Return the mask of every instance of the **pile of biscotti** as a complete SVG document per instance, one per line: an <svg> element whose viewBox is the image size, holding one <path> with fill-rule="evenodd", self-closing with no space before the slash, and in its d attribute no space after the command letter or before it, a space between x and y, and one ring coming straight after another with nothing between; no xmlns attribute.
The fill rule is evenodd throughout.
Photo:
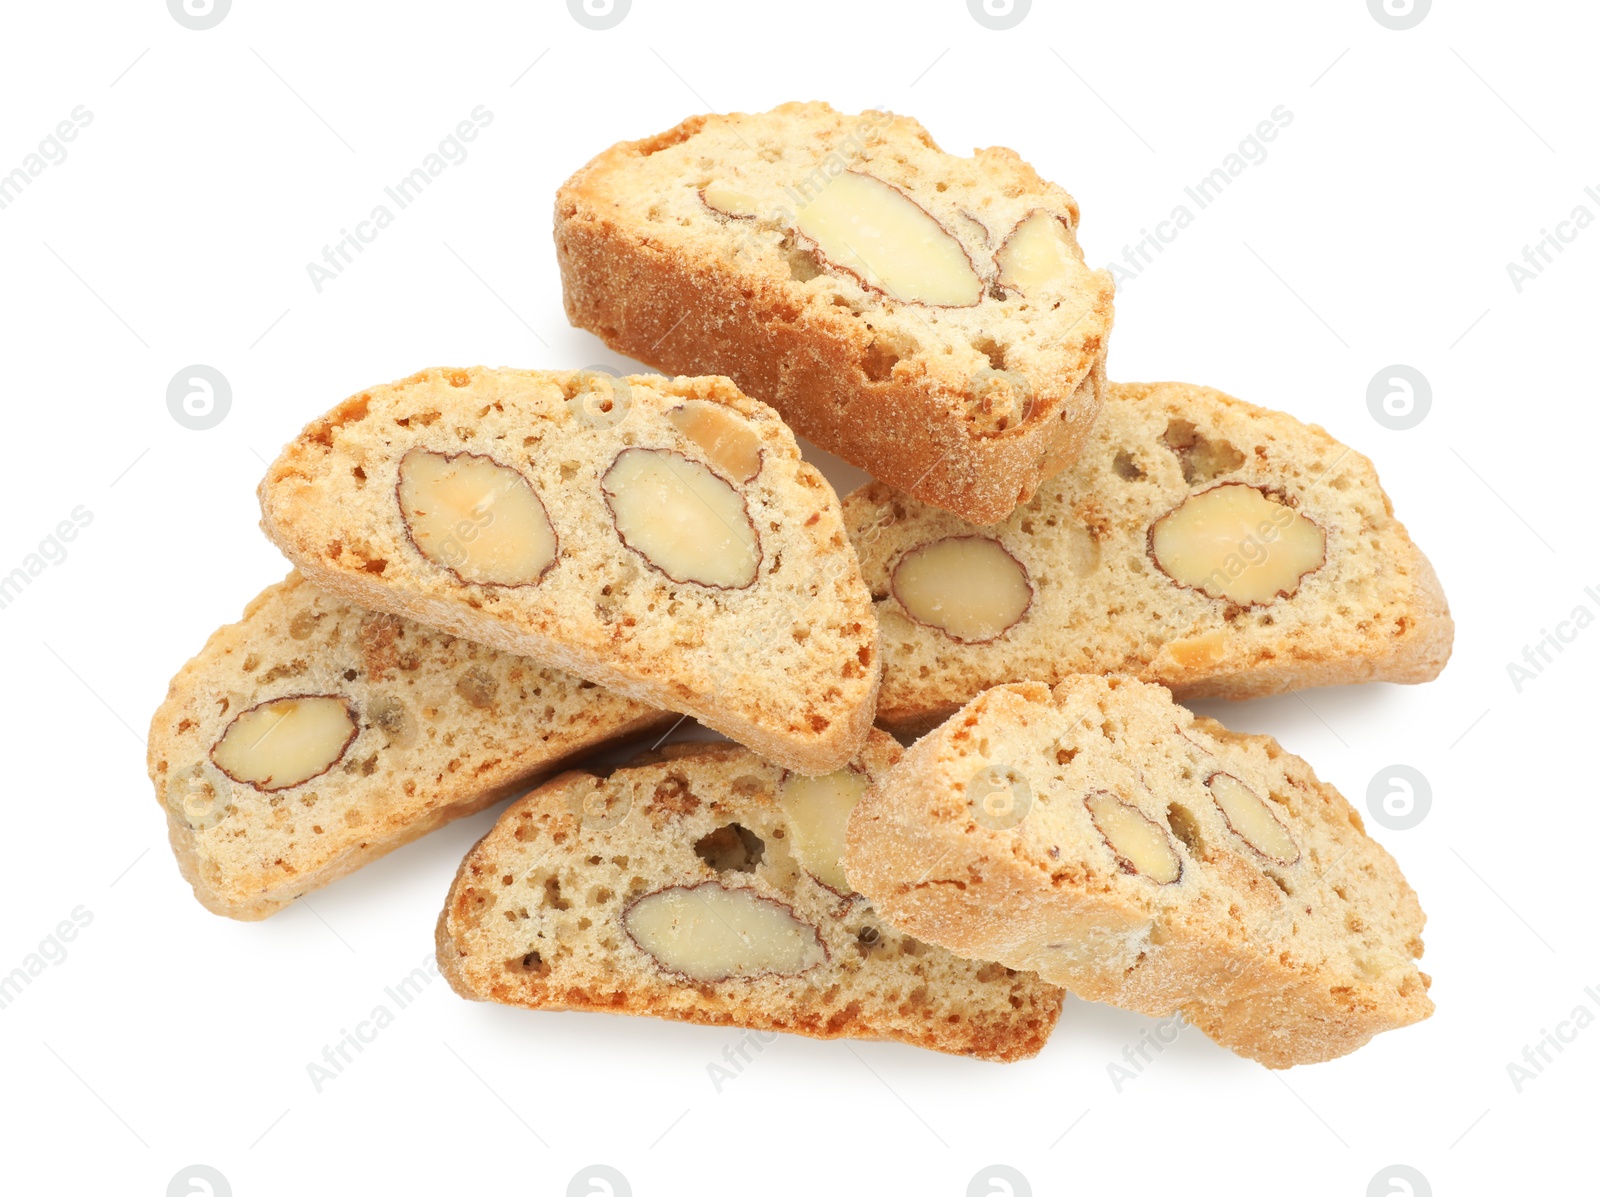
<svg viewBox="0 0 1600 1197"><path fill-rule="evenodd" d="M1454 627L1434 572L1395 517L1370 462L1317 428L1197 385L1107 382L1113 284L1083 263L1075 200L1004 148L951 157L912 119L793 103L761 115L706 116L600 154L559 190L554 233L570 320L663 375L430 368L347 399L303 429L259 484L263 529L294 566L179 672L152 723L148 764L181 872L210 911L258 919L448 821L520 794L462 863L436 928L440 969L461 995L536 1008L599 1010L813 1035L885 1038L998 1061L1036 1054L1059 1018L1065 990L1154 1016L1178 1012L1220 1044L1274 1068L1327 1059L1431 1014L1416 894L1343 797L1269 737L1232 733L1174 698L1244 698L1327 684L1434 679L1448 658ZM841 500L797 448L796 433L878 478ZM621 769L584 771L584 760L632 742L651 746ZM660 744L686 715L732 742Z"/></svg>

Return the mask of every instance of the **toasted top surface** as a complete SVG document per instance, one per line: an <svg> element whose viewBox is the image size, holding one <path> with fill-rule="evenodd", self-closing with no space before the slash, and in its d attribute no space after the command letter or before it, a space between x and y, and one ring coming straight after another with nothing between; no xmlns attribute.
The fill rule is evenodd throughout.
<svg viewBox="0 0 1600 1197"><path fill-rule="evenodd" d="M662 713L552 669L335 598L293 573L252 600L240 621L219 629L173 679L166 699L152 719L148 744L149 772L179 840L197 864L193 881L207 904L234 914L264 913L256 904L284 900L321 881L318 875L345 856L400 837L433 814L527 778L581 750L662 719ZM333 734L318 741L302 727L300 742L272 752L279 738L294 734L293 714L278 703L297 702L302 717L319 697ZM298 784L281 769L318 770ZM250 711L267 715L252 727L240 722ZM233 727L230 748L217 748Z"/></svg>
<svg viewBox="0 0 1600 1197"><path fill-rule="evenodd" d="M940 1050L1006 1060L1038 1051L1059 1013L1060 991L1030 975L954 957L887 928L831 871L826 826L796 810L796 778L733 745L681 744L599 779L586 774L566 774L514 804L464 862L440 922L440 967L463 995L534 1007L592 1009L790 1031L822 1037L893 1038ZM901 750L877 731L846 774L863 779L886 770ZM684 933L677 949L650 904L663 902ZM717 940L731 922L747 935L745 946ZM773 955L760 956L763 935L774 936ZM819 881L812 868L829 875L837 889Z"/></svg>
<svg viewBox="0 0 1600 1197"><path fill-rule="evenodd" d="M1084 454L1005 521L979 529L875 483L846 497L845 518L877 605L886 660L879 717L893 722L945 714L988 686L1024 677L1055 681L1075 672L1118 672L1163 682L1188 695L1248 696L1303 685L1382 678L1413 682L1435 677L1449 655L1454 628L1432 568L1396 518L1370 461L1313 426L1197 385L1114 384ZM1152 529L1191 497L1239 484L1262 492L1252 505L1301 527L1257 526L1213 564L1244 579L1257 561L1272 569L1299 549L1289 534L1303 532L1323 546L1323 561L1303 575L1286 566L1291 591L1236 602L1224 577L1201 589L1177 581L1160 566ZM970 599L1017 565L1027 575L1018 601L977 637L959 640L897 594L896 569L919 549L947 538L976 536L994 541L1004 552L959 574L961 593Z"/></svg>
<svg viewBox="0 0 1600 1197"><path fill-rule="evenodd" d="M1252 1031L1264 1039L1339 1037L1325 1024L1324 1007L1359 1013L1350 1049L1379 1029L1425 1018L1432 1008L1415 961L1422 953L1423 911L1392 857L1365 833L1360 817L1340 795L1270 737L1236 734L1173 703L1166 689L1129 679L1077 676L1053 688L1025 682L990 689L917 744L852 814L847 855L851 877L890 919L937 942L1040 972L1089 996L1148 1010L1258 1004L1275 1013ZM1310 1042L1294 1046L1312 1059L1327 1055Z"/></svg>
<svg viewBox="0 0 1600 1197"><path fill-rule="evenodd" d="M833 327L842 341L860 340L864 323L884 369L910 370L923 379L928 393L960 413L978 432L999 433L1028 419L1032 392L1064 398L1089 371L1110 332L1113 288L1109 275L1086 267L1075 238L1078 204L1007 148L980 149L969 159L943 152L918 121L879 110L845 115L822 103L788 103L765 113L697 116L656 137L618 144L569 179L558 197L558 218L641 226L663 251L694 257L710 268L735 271L768 296L780 291L795 320ZM1003 245L1036 212L1053 219L1060 246L1050 248L1053 279L1047 286L1004 271ZM906 254L875 246L874 237L904 218ZM901 198L850 181L829 187L846 174L889 185ZM937 293L947 270L967 280L947 293ZM871 218L850 226L847 213L871 205ZM848 227L836 233L827 221L844 208ZM844 199L842 189L851 185L866 192Z"/></svg>
<svg viewBox="0 0 1600 1197"><path fill-rule="evenodd" d="M826 772L855 752L868 725L878 676L873 615L829 485L800 458L793 438L775 414L720 378L675 379L474 368L430 371L358 394L306 428L270 468L260 487L264 531L318 584L365 603L534 657L654 704L689 713L797 768ZM502 523L498 508L466 510L455 524L423 527L439 509L410 468L419 461L444 475L464 464L503 480L518 505ZM508 584L472 580L478 545L526 546L535 571ZM620 467L640 464L661 476L634 483ZM680 409L717 417L705 426L681 422ZM548 520L543 542L522 530ZM730 566L696 576L684 567Z"/></svg>

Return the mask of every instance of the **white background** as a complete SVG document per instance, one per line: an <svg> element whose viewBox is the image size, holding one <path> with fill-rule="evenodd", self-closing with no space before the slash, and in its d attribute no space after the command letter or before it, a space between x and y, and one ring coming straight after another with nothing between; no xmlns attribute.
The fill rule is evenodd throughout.
<svg viewBox="0 0 1600 1197"><path fill-rule="evenodd" d="M640 0L613 30L585 29L560 2L421 4L242 0L209 32L184 29L159 1L6 5L0 92L0 173L11 170L79 104L93 121L0 215L0 326L8 393L0 574L81 504L94 521L1 615L7 764L0 974L18 965L78 906L93 920L1 1015L6 1192L161 1194L187 1164L219 1168L235 1194L438 1192L560 1194L586 1164L620 1168L635 1193L964 1192L987 1164L1018 1168L1036 1192L1387 1193L1386 1165L1417 1168L1435 1193L1541 1192L1590 1161L1600 1029L1588 1026L1517 1093L1506 1066L1580 1005L1600 1014L1600 955L1594 930L1596 630L1586 628L1519 694L1506 666L1580 604L1600 615L1592 478L1600 433L1592 361L1600 227L1587 228L1519 294L1505 266L1581 203L1600 216L1591 4L1441 2L1415 29L1386 29L1360 0L1308 4L1046 3L1008 32L981 27L960 0L811 0L806 5ZM549 228L553 193L563 178L612 141L658 132L690 114L814 98L915 114L949 151L1008 144L1077 195L1090 262L1114 261L1280 104L1294 115L1275 143L1119 294L1112 376L1199 381L1321 424L1375 459L1399 514L1439 568L1460 627L1454 661L1435 685L1352 687L1206 710L1238 727L1272 732L1365 810L1369 783L1396 762L1422 771L1433 807L1410 831L1370 824L1423 896L1436 1017L1333 1062L1274 1075L1187 1031L1118 1093L1106 1069L1152 1022L1073 1000L1040 1058L1002 1067L885 1044L778 1039L719 1094L706 1073L736 1032L596 1015L540 1014L462 1002L437 981L318 1095L305 1068L431 952L434 921L457 862L494 814L458 823L259 925L207 915L178 877L144 770L143 732L172 672L286 565L256 531L254 487L267 459L309 419L350 393L436 363L569 367L621 362L564 320ZM319 295L305 268L480 104L494 119L455 164ZM165 407L169 379L194 362L218 368L233 387L229 416L209 432L181 428ZM1398 362L1430 380L1433 408L1412 430L1386 429L1367 410L1368 381Z"/></svg>

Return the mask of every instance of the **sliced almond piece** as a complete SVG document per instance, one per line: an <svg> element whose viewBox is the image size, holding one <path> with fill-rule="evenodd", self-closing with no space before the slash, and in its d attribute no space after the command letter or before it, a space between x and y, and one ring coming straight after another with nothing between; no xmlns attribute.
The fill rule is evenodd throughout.
<svg viewBox="0 0 1600 1197"><path fill-rule="evenodd" d="M840 895L848 895L854 891L845 874L843 863L847 827L850 814L867 789L867 777L863 774L847 768L823 776L809 777L791 774L784 779L779 792L779 803L788 820L790 832L790 846L801 867L819 882Z"/></svg>
<svg viewBox="0 0 1600 1197"><path fill-rule="evenodd" d="M357 723L346 700L330 695L299 695L270 701L248 709L234 719L210 751L212 762L233 780L269 792L296 786L327 771L340 760L357 734Z"/></svg>
<svg viewBox="0 0 1600 1197"><path fill-rule="evenodd" d="M723 405L702 400L691 400L668 412L668 418L686 437L700 447L714 464L736 482L746 483L754 479L760 471L762 462L760 439L746 420Z"/></svg>
<svg viewBox="0 0 1600 1197"><path fill-rule="evenodd" d="M761 559L760 542L740 493L702 464L672 450L632 448L621 451L600 482L621 541L672 580L740 590L754 582Z"/></svg>
<svg viewBox="0 0 1600 1197"><path fill-rule="evenodd" d="M487 456L470 453L447 455L413 447L400 461L397 495L402 516L412 543L426 559L448 570L463 582L487 585L519 586L536 584L557 559L557 538L542 502L522 473Z"/></svg>
<svg viewBox="0 0 1600 1197"><path fill-rule="evenodd" d="M757 216L759 209L759 201L753 196L745 192L719 184L712 184L701 190L699 196L705 205L715 211L728 216L738 218L747 218Z"/></svg>
<svg viewBox="0 0 1600 1197"><path fill-rule="evenodd" d="M1033 590L1026 569L996 539L978 536L955 536L924 544L904 554L891 572L890 589L908 615L917 622L936 628L962 643L981 643L997 638L1022 619L1032 604Z"/></svg>
<svg viewBox="0 0 1600 1197"><path fill-rule="evenodd" d="M663 968L700 982L715 982L731 978L799 974L824 962L828 956L816 928L796 917L791 908L745 889L730 889L711 881L692 887L674 886L645 895L625 910L623 926L634 942Z"/></svg>
<svg viewBox="0 0 1600 1197"><path fill-rule="evenodd" d="M1182 861L1172 844L1169 833L1137 808L1106 791L1097 791L1085 797L1085 804L1096 828L1125 871L1142 875L1160 884L1172 884L1182 876Z"/></svg>
<svg viewBox="0 0 1600 1197"><path fill-rule="evenodd" d="M898 189L872 176L856 172L844 172L833 179L798 213L798 230L813 243L827 265L853 274L865 285L901 301L963 308L980 302L984 287L961 243L938 223L928 212Z"/></svg>
<svg viewBox="0 0 1600 1197"><path fill-rule="evenodd" d="M1149 537L1149 552L1156 565L1178 584L1246 607L1294 595L1302 579L1325 562L1325 535L1318 525L1257 487L1241 483L1224 483L1193 495L1154 522Z"/></svg>
<svg viewBox="0 0 1600 1197"><path fill-rule="evenodd" d="M1301 856L1298 845L1264 800L1232 774L1219 772L1212 775L1206 783L1230 828L1252 848L1263 856L1283 865L1293 864Z"/></svg>
<svg viewBox="0 0 1600 1197"><path fill-rule="evenodd" d="M1080 264L1069 226L1061 217L1043 210L1036 210L1014 228L995 256L999 285L1030 299L1039 299L1062 292Z"/></svg>

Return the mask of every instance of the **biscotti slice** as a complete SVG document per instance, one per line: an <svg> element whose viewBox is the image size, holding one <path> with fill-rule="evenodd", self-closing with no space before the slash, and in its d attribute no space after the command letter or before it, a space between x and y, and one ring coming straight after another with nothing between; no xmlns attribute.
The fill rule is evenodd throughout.
<svg viewBox="0 0 1600 1197"><path fill-rule="evenodd" d="M220 628L172 680L167 697L152 719L148 740L148 771L168 818L169 837L183 875L208 910L235 918L257 920L437 827L490 805L591 750L671 722L672 716L601 689L570 675L335 598L293 573L252 600L239 622Z"/></svg>
<svg viewBox="0 0 1600 1197"><path fill-rule="evenodd" d="M773 410L744 396L726 379L475 369L435 369L360 393L307 427L270 468L260 488L263 528L310 581L347 599L567 670L643 703L686 713L789 768L817 775L838 768L859 750L871 725L880 670L873 612L830 485L801 458L792 435Z"/></svg>
<svg viewBox="0 0 1600 1197"><path fill-rule="evenodd" d="M821 103L788 103L767 113L696 116L660 135L611 147L575 174L557 193L555 238L568 318L622 353L670 373L729 375L749 394L774 406L799 435L927 502L981 523L1002 519L1080 451L1100 403L1114 292L1110 274L1088 269L1076 239L1078 204L1007 148L981 149L968 159L944 153L916 120L879 110L849 116Z"/></svg>
<svg viewBox="0 0 1600 1197"><path fill-rule="evenodd" d="M854 809L845 860L850 877L890 925L961 954L1036 972L1084 997L1160 1017L1177 1010L1214 1040L1271 1068L1320 1061L1350 1052L1378 1033L1429 1017L1428 977L1417 970L1424 914L1394 860L1368 836L1351 805L1270 737L1236 734L1175 704L1166 689L1130 679L1079 676L1058 684L1016 683L986 691L914 746Z"/></svg>
<svg viewBox="0 0 1600 1197"><path fill-rule="evenodd" d="M538 1009L594 1010L814 1036L893 1039L941 1051L1000 1061L1036 1055L1059 1016L1063 993L1035 976L954 956L887 927L846 880L841 867L846 818L862 791L900 756L898 744L876 731L849 767L818 779L791 774L732 744L677 744L601 779L586 773L563 774L512 805L463 862L438 924L440 970L461 996Z"/></svg>
<svg viewBox="0 0 1600 1197"><path fill-rule="evenodd" d="M878 713L883 726L924 730L989 686L1024 678L1054 682L1074 673L1121 673L1168 685L1181 697L1247 698L1311 686L1380 680L1414 683L1436 678L1450 655L1454 625L1436 575L1393 512L1370 461L1313 426L1197 385L1113 384L1085 453L1004 522L978 528L878 484L867 484L844 499L845 520L876 601L885 673Z"/></svg>

